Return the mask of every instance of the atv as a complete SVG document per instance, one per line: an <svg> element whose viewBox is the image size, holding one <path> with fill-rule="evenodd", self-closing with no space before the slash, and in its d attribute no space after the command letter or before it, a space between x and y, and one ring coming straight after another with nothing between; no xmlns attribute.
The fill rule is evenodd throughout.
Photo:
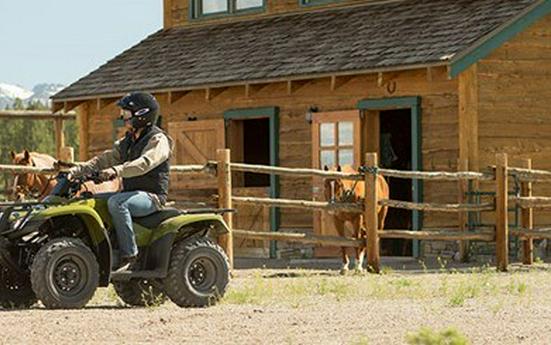
<svg viewBox="0 0 551 345"><path fill-rule="evenodd" d="M215 304L224 294L229 283L229 261L223 250L213 240L221 234L228 233L228 229L222 217L222 213L234 211L229 209L197 209L181 210L173 208L165 208L146 217L133 218L133 226L139 250L138 260L129 271L113 272L119 261L119 252L115 234L107 206L107 199L88 192L78 193L84 183L91 180L99 183L97 174L75 178L61 171L57 176L57 186L42 202L31 202L0 204L0 308L28 308L39 299L46 308L80 308L85 306L93 296L98 287L107 287L111 282L117 294L127 304L133 306L143 306L162 303L167 297L180 307L202 307Z"/></svg>

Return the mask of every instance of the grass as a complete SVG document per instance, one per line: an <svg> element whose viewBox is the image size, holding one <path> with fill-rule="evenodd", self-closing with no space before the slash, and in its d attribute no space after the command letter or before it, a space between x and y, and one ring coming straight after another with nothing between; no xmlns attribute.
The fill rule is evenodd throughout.
<svg viewBox="0 0 551 345"><path fill-rule="evenodd" d="M303 276L296 274L291 277L262 276L262 270L256 270L254 276L235 280L222 302L228 304L245 304L258 305L285 304L293 308L299 308L322 298L341 302L361 300L382 300L411 299L415 300L440 299L445 306L455 308L465 306L468 301L499 297L523 299L530 294L530 282L524 278L533 273L525 272L504 274L498 273L492 267L473 268L467 273L449 270L445 273L433 273L411 274L395 273L389 270L379 276L370 274L342 276L325 272L309 273Z"/></svg>
<svg viewBox="0 0 551 345"><path fill-rule="evenodd" d="M462 334L454 328L449 328L438 332L433 330L429 328L423 327L418 332L410 333L406 336L406 340L408 344L413 345L465 345L470 344L469 340Z"/></svg>
<svg viewBox="0 0 551 345"><path fill-rule="evenodd" d="M369 343L368 337L364 335L362 335L353 340L350 344L351 345L368 345Z"/></svg>

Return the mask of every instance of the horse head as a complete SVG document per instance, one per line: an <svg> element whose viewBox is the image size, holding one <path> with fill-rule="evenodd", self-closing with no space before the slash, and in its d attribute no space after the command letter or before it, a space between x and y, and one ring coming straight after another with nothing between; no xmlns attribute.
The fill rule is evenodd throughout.
<svg viewBox="0 0 551 345"><path fill-rule="evenodd" d="M333 202L355 202L359 200L362 196L357 194L359 194L357 181L353 181L344 179L336 178L330 178L325 180L324 185L324 194L326 201ZM352 173L358 173L352 167L346 166L342 169L341 166L337 166L336 169L329 169L326 165L324 168L325 171L332 171Z"/></svg>
<svg viewBox="0 0 551 345"><path fill-rule="evenodd" d="M324 196L326 201L331 202L335 202L341 200L344 192L344 185L342 179L334 178L329 178L324 180ZM330 169L326 166L324 166L324 171L341 171L341 167L339 166L335 169Z"/></svg>
<svg viewBox="0 0 551 345"><path fill-rule="evenodd" d="M42 197L48 187L49 183L48 177L43 176L35 173L16 173L14 176L14 180L9 199L17 201L22 201L28 197L37 198ZM35 153L32 153L25 149L23 152L19 153L12 151L10 153L13 165L30 166L45 168L51 168L56 160L52 157Z"/></svg>
<svg viewBox="0 0 551 345"><path fill-rule="evenodd" d="M16 201L21 201L25 199L26 195L28 195L31 187L35 182L36 177L31 173L15 173L14 178L13 185L10 192L9 199ZM33 164L31 156L28 150L24 150L23 152L19 153L12 151L10 153L11 160L14 165L31 166Z"/></svg>

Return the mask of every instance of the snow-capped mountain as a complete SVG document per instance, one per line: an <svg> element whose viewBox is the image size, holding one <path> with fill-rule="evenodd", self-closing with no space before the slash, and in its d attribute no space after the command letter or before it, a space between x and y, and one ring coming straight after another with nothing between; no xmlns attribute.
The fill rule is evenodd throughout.
<svg viewBox="0 0 551 345"><path fill-rule="evenodd" d="M0 83L0 110L12 105L17 97L25 103L28 103L34 101L39 101L43 104L49 104L49 97L62 89L65 85L43 83L35 85L32 90L28 90L20 86L4 83Z"/></svg>

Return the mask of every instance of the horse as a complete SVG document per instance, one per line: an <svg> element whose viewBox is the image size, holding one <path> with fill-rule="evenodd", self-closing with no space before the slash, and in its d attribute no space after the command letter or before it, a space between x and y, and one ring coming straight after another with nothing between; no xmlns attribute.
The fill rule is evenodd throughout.
<svg viewBox="0 0 551 345"><path fill-rule="evenodd" d="M365 191L365 182L340 179L326 179L324 183L324 195L327 202L343 202L352 203L363 202ZM348 221L352 226L354 234L354 238L361 239L366 239L367 233L364 227L363 214L343 211L330 211L330 215L339 236L345 237L345 225ZM376 183L377 197L377 201L389 198L389 187L383 176L377 175ZM367 247L363 246L355 249L355 270L359 272L363 272L363 262ZM388 207L377 205L378 224L379 230L383 230ZM341 274L346 274L349 269L349 258L345 247L341 247L343 265L341 270ZM342 169L339 165L335 171L358 174L358 172L350 166L344 166ZM329 170L326 166L324 170Z"/></svg>
<svg viewBox="0 0 551 345"><path fill-rule="evenodd" d="M22 201L29 197L33 199L41 200L51 193L57 182L54 175L31 173L14 174L14 180L10 198L16 201ZM45 154L25 150L21 153L10 152L12 163L16 165L29 166L46 169L54 169L54 164L57 160L53 157ZM80 192L88 191L93 193L108 192L114 192L119 191L121 186L120 179L116 179L102 183L97 185L92 182L86 182Z"/></svg>

